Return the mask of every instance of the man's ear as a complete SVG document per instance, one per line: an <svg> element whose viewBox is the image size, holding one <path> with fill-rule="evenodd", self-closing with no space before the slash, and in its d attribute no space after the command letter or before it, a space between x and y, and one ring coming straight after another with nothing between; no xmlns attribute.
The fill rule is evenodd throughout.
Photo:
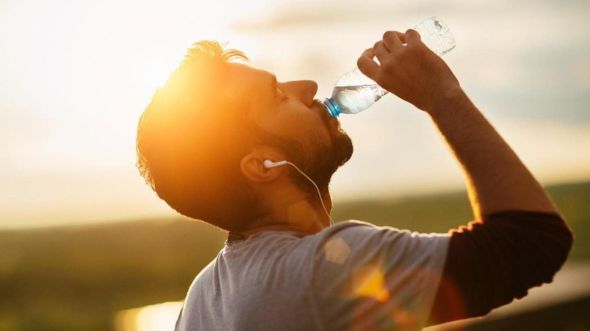
<svg viewBox="0 0 590 331"><path fill-rule="evenodd" d="M271 181L277 178L283 171L280 167L268 169L264 166L264 160L271 160L275 161L283 159L276 153L272 153L260 151L252 151L246 155L241 159L240 166L242 174L250 181L255 182L264 182Z"/></svg>

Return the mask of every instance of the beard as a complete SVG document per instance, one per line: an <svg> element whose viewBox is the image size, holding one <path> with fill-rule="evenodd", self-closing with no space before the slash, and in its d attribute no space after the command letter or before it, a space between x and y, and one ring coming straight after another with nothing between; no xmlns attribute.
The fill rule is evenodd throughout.
<svg viewBox="0 0 590 331"><path fill-rule="evenodd" d="M316 145L316 149L301 153L303 170L313 179L322 191L327 191L329 184L334 173L352 157L353 151L353 145L349 136L341 129L339 121L329 115L329 114L319 102L315 101L316 107L321 107L320 115L325 126L328 130L330 140L328 145ZM299 182L306 179L300 177Z"/></svg>
<svg viewBox="0 0 590 331"><path fill-rule="evenodd" d="M329 142L325 143L305 144L298 140L281 137L270 133L259 130L258 135L264 142L283 151L287 155L287 159L296 165L315 182L322 194L327 193L332 176L340 166L344 165L351 157L353 153L353 145L351 139L340 127L340 123L322 108L320 112L323 122L329 133ZM307 193L315 195L316 194L315 188L307 179L294 169L290 169L289 175L292 181L299 187ZM319 134L315 134L311 131L309 141L314 142L326 141Z"/></svg>

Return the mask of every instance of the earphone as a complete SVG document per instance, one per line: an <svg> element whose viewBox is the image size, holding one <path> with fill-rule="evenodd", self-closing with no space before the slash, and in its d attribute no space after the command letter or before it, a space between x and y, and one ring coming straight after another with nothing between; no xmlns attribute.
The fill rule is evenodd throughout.
<svg viewBox="0 0 590 331"><path fill-rule="evenodd" d="M269 169L285 165L290 165L308 180L312 183L315 188L319 198L322 206L325 213L328 217L330 221L330 225L332 225L333 221L325 205L319 188L315 182L306 174L294 164L292 162L285 160L280 161L264 160L263 165L265 168Z"/></svg>
<svg viewBox="0 0 590 331"><path fill-rule="evenodd" d="M287 164L288 164L286 160L280 161L275 162L270 160L265 160L263 163L264 167L268 169L273 168Z"/></svg>

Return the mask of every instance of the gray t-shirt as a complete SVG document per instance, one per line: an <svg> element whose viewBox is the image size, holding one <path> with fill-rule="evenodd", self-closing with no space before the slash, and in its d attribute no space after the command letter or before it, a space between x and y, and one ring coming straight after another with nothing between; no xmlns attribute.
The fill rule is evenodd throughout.
<svg viewBox="0 0 590 331"><path fill-rule="evenodd" d="M225 246L214 260L198 274L189 289L182 312L176 324L176 331L198 330L421 330L424 326L441 278L450 238L447 234L426 234L404 231L389 227L378 227L361 221L344 221L310 236L294 232L270 231L257 233L244 240Z"/></svg>

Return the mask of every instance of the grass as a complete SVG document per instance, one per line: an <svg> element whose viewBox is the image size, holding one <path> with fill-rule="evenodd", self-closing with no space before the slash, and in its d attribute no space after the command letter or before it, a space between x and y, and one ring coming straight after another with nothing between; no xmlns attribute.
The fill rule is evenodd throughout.
<svg viewBox="0 0 590 331"><path fill-rule="evenodd" d="M110 330L112 314L119 310L167 301L182 300L193 278L218 252L223 245L226 234L205 224L180 218L143 220L95 225L0 231L0 331L43 330ZM443 232L469 221L472 217L466 194L462 192L391 199L367 200L337 204L333 214L336 220L355 219L423 232ZM574 230L576 241L570 259L590 260L590 182L549 186L548 191Z"/></svg>

